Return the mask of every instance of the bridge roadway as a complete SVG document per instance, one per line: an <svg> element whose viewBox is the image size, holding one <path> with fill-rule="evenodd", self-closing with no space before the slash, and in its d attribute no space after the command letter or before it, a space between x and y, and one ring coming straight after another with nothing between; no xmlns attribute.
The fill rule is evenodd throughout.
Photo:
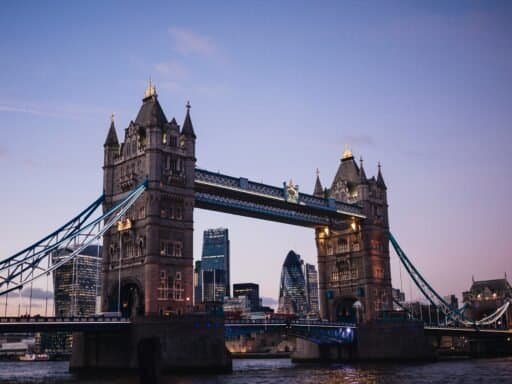
<svg viewBox="0 0 512 384"><path fill-rule="evenodd" d="M131 326L131 321L127 318L112 316L61 317L53 317L33 316L31 317L0 317L0 333L17 332L52 332L111 331L125 328ZM279 319L270 319L268 320L229 320L224 323L225 328L267 329L272 328L306 329L356 330L357 326L352 323L299 320L287 321ZM509 337L512 343L512 329L498 329L443 327L424 326L426 336L456 336L487 337Z"/></svg>
<svg viewBox="0 0 512 384"><path fill-rule="evenodd" d="M0 333L15 332L70 332L93 331L113 331L128 327L131 323L129 319L120 317L104 316L76 317L50 317L34 316L30 317L27 316L23 317L0 317Z"/></svg>
<svg viewBox="0 0 512 384"><path fill-rule="evenodd" d="M316 227L320 225L329 225L333 226L344 222L348 219L365 218L359 205L346 203L302 193L289 186L277 187L251 181L245 178L238 178L197 168L195 168L195 207L257 218L308 227Z"/></svg>

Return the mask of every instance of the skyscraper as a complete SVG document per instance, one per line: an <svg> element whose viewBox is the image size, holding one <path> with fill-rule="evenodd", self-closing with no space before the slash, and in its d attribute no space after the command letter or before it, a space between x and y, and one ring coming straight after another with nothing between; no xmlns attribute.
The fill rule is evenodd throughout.
<svg viewBox="0 0 512 384"><path fill-rule="evenodd" d="M306 287L303 269L303 263L299 255L292 250L290 250L283 264L281 275L279 296L278 313L287 314L294 314L300 316L304 316L309 310L306 297Z"/></svg>
<svg viewBox="0 0 512 384"><path fill-rule="evenodd" d="M237 284L233 284L233 297L237 298L238 297L247 297L250 303L250 311L258 311L260 307L259 289L259 285L254 283L239 283Z"/></svg>
<svg viewBox="0 0 512 384"><path fill-rule="evenodd" d="M309 311L313 313L319 314L320 313L318 293L318 274L314 265L306 263L304 270L306 299L309 307Z"/></svg>
<svg viewBox="0 0 512 384"><path fill-rule="evenodd" d="M67 262L53 272L55 316L79 316L92 315L96 312L97 306L97 300L100 290L101 246L99 245L89 245L78 255L74 259ZM73 249L67 248L55 251L52 255L52 261L54 264L59 262L73 252Z"/></svg>
<svg viewBox="0 0 512 384"><path fill-rule="evenodd" d="M203 232L203 248L201 264L201 275L200 279L202 290L201 294L202 302L223 302L224 296L230 296L229 246L228 229L222 228L216 229L209 229Z"/></svg>

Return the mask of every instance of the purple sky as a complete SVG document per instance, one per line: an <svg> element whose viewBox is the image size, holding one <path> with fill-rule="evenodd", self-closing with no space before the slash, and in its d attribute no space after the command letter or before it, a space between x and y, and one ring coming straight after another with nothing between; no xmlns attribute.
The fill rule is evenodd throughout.
<svg viewBox="0 0 512 384"><path fill-rule="evenodd" d="M183 121L186 100L190 100L197 139L198 166L275 185L292 178L304 192L312 192L316 168L320 169L322 182L330 186L345 143L349 144L357 157L363 155L368 176L375 174L377 161L381 160L388 189L391 229L411 259L441 294L460 293L470 287L471 278L488 279L512 275L511 241L509 237L512 137L512 2L502 1L286 2L153 2L146 7L137 2L67 2L3 1L0 16L0 170L3 180L0 196L2 211L0 257L6 257L50 232L98 196L102 189L102 151L111 112L115 112L118 134L136 116L149 75L154 80L166 117ZM312 230L198 210L195 215L195 258L200 257L202 230L222 226L230 228L233 282L259 282L262 295L277 298L281 265L289 249L295 249L306 261L317 263ZM400 287L397 258L392 254L393 286ZM404 289L409 296L409 282L404 278Z"/></svg>

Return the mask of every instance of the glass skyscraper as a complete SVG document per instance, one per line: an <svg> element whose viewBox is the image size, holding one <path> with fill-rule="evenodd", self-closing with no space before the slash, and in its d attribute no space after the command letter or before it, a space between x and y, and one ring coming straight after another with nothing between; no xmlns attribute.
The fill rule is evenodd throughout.
<svg viewBox="0 0 512 384"><path fill-rule="evenodd" d="M97 306L97 299L100 294L100 287L101 251L102 247L98 245L90 245L72 260L67 262L53 272L55 316L83 316L95 314ZM73 249L66 248L55 251L52 255L52 263L57 263L73 252Z"/></svg>
<svg viewBox="0 0 512 384"><path fill-rule="evenodd" d="M318 274L314 265L306 263L304 270L306 298L308 303L310 312L316 314L320 314L319 302L318 291Z"/></svg>
<svg viewBox="0 0 512 384"><path fill-rule="evenodd" d="M200 278L198 278L198 284L200 284L201 302L223 302L225 296L230 296L230 249L228 233L228 229L224 228L210 229L203 232L203 246L202 257L200 265Z"/></svg>
<svg viewBox="0 0 512 384"><path fill-rule="evenodd" d="M291 250L286 257L285 262L283 263L281 275L279 296L278 313L287 314L291 314L299 316L305 316L309 311L309 307L307 303L306 284L303 271L303 263L298 254Z"/></svg>

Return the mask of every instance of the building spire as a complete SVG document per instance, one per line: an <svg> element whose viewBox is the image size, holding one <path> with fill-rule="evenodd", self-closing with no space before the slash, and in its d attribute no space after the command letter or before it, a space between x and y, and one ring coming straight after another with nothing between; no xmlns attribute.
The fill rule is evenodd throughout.
<svg viewBox="0 0 512 384"><path fill-rule="evenodd" d="M111 122L110 126L105 143L104 142L104 147L115 147L119 146L119 143L115 127L114 119L115 115L113 112L110 117Z"/></svg>
<svg viewBox="0 0 512 384"><path fill-rule="evenodd" d="M151 76L149 78L148 85L144 93L144 99L148 98L152 96L156 96L156 88L154 84L152 83Z"/></svg>
<svg viewBox="0 0 512 384"><path fill-rule="evenodd" d="M363 183L367 183L367 179L363 166L363 158L364 157L360 156L360 182Z"/></svg>
<svg viewBox="0 0 512 384"><path fill-rule="evenodd" d="M186 114L185 120L183 124L182 133L184 136L189 137L196 138L190 116L190 110L191 108L190 101L187 101L186 108L187 111Z"/></svg>
<svg viewBox="0 0 512 384"><path fill-rule="evenodd" d="M384 188L385 189L387 189L386 185L383 178L381 170L381 164L379 160L378 165L378 170L377 181L377 185Z"/></svg>
<svg viewBox="0 0 512 384"><path fill-rule="evenodd" d="M353 157L353 154L348 144L345 144L345 148L342 154L342 160L348 159Z"/></svg>
<svg viewBox="0 0 512 384"><path fill-rule="evenodd" d="M324 195L323 187L322 186L319 175L320 173L317 167L316 173L317 177L316 176L316 181L313 195L319 197L323 197Z"/></svg>

